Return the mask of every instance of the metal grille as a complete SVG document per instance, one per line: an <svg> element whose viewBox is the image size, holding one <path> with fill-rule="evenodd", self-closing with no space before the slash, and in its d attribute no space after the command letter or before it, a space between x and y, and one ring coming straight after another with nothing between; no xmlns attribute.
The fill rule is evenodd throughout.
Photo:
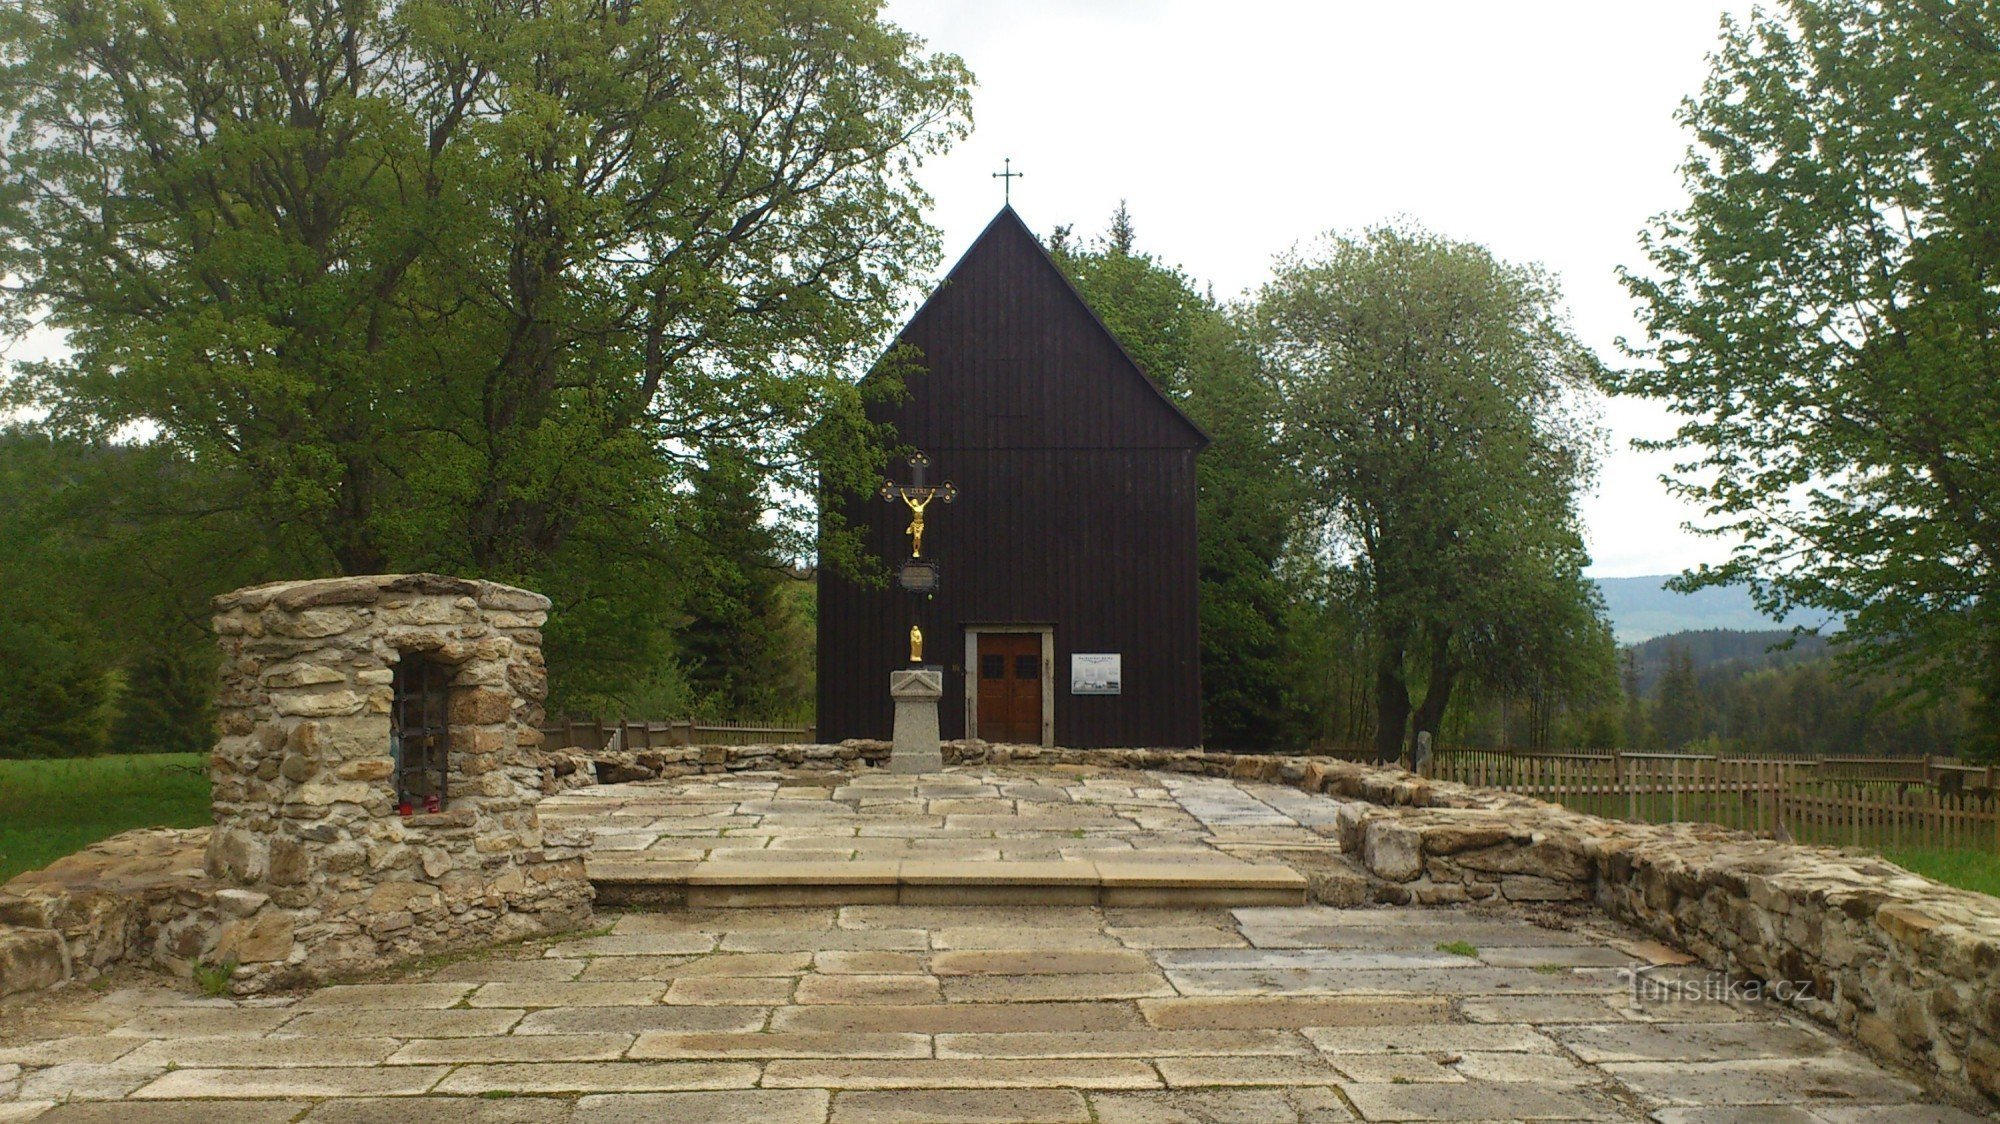
<svg viewBox="0 0 2000 1124"><path fill-rule="evenodd" d="M392 722L392 741L399 812L406 816L419 809L430 812L442 811L446 797L449 741L448 709L451 673L443 664L407 655L394 668Z"/></svg>

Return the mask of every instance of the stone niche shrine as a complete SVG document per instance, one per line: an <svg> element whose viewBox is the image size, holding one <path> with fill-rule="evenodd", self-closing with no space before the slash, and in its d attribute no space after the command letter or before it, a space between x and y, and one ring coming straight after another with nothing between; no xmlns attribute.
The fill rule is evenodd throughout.
<svg viewBox="0 0 2000 1124"><path fill-rule="evenodd" d="M232 888L236 917L222 935L214 955L236 962L244 983L316 979L373 968L407 957L574 928L590 917L592 894L582 864L587 834L543 831L534 807L545 791L540 725L547 683L540 632L551 604L545 596L505 585L426 573L281 582L218 596L214 624L222 651L218 703L219 738L210 761L214 823L205 859L209 877Z"/></svg>

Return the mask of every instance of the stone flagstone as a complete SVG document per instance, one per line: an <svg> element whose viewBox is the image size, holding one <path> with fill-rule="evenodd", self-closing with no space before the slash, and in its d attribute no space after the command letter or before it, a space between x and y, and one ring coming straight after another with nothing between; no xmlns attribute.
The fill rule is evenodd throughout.
<svg viewBox="0 0 2000 1124"><path fill-rule="evenodd" d="M728 851L749 885L784 886L786 874L843 864L859 877L957 872L969 853L1020 858L1030 879L1097 872L1092 902L1056 906L980 901L705 907L602 914L611 931L543 939L299 995L249 1002L203 999L154 982L101 996L76 989L0 1034L0 1120L63 1124L377 1124L415 1119L453 1124L967 1121L1157 1124L1164 1121L1610 1120L1662 1124L1962 1124L1972 1118L1791 1012L1755 1003L1688 1002L1635 1007L1617 968L1638 960L1671 965L1676 955L1580 906L1447 908L1202 907L1185 869L1276 871L1335 817L1334 802L1276 787L1170 775L982 769L936 776L826 776L807 786L755 774L576 790L544 802L549 825L616 827L618 864L693 866ZM1159 897L1105 905L1106 869ZM1476 957L1439 951L1456 941L1474 945Z"/></svg>

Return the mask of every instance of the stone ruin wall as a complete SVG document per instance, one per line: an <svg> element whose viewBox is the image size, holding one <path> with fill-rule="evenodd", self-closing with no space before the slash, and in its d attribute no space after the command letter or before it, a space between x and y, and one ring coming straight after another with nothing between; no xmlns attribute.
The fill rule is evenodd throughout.
<svg viewBox="0 0 2000 1124"><path fill-rule="evenodd" d="M1484 902L1591 904L1690 953L1705 965L1737 980L1808 982L1811 993L1793 1005L1893 1062L1913 1069L1947 1097L1990 1108L2000 1104L2000 901L1941 885L1871 856L1780 842L1711 825L1630 823L1591 816L1527 797L1426 779L1396 768L1322 759L1172 750L1081 750L954 741L942 744L948 764L1080 765L1169 771L1283 784L1346 801L1333 834L1365 880L1362 886L1312 873L1314 899L1336 904L1457 905ZM768 769L853 769L887 764L888 742L852 741L841 744L683 747L607 753L558 748L552 754L562 788L614 781Z"/></svg>
<svg viewBox="0 0 2000 1124"><path fill-rule="evenodd" d="M236 904L205 959L234 959L249 977L323 979L417 955L575 927L590 915L591 892L582 867L587 838L543 831L534 808L543 793L540 723L547 682L539 633L551 603L539 594L488 582L419 574L284 582L217 597L214 625L223 653L217 704L220 735L210 762L214 824L206 850L207 873ZM435 661L450 669L447 801L437 813L398 814L390 741L395 665L410 658Z"/></svg>

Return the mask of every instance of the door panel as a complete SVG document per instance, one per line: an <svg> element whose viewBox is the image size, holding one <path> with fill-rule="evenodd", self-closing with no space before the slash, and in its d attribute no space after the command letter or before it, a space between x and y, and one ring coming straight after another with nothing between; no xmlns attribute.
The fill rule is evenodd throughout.
<svg viewBox="0 0 2000 1124"><path fill-rule="evenodd" d="M1041 743L1042 713L1041 636L1037 633L979 633L978 637L977 736L987 741L1036 745Z"/></svg>

